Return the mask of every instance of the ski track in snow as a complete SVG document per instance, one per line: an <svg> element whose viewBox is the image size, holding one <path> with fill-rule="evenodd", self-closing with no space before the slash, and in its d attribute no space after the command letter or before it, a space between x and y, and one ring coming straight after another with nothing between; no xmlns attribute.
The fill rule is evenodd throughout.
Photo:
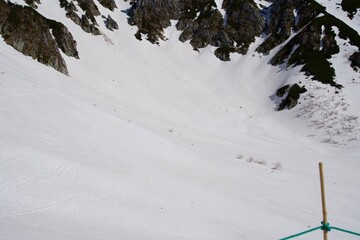
<svg viewBox="0 0 360 240"><path fill-rule="evenodd" d="M0 213L0 217L9 217L23 215L28 214L32 214L43 211L48 211L62 205L84 199L82 198L73 198L75 199L71 199L64 201L58 202L50 204L27 210L15 212L10 212Z"/></svg>
<svg viewBox="0 0 360 240"><path fill-rule="evenodd" d="M63 172L75 165L80 163L84 156L89 153L91 149L95 147L98 142L102 132L104 128L105 127L101 127L97 132L97 133L93 141L84 149L79 153L77 158L72 161L72 163L71 163L66 166L61 166L56 170L60 170L58 171Z"/></svg>

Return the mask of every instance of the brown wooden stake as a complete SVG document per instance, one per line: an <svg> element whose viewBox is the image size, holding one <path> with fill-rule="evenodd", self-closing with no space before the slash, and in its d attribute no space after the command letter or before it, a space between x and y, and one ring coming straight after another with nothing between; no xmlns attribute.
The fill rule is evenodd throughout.
<svg viewBox="0 0 360 240"><path fill-rule="evenodd" d="M323 173L323 164L321 161L319 164L320 179L321 189L322 206L323 220L323 224L327 224L328 223L327 218L327 212L325 196L324 176ZM328 231L324 229L323 232L324 240L328 240Z"/></svg>

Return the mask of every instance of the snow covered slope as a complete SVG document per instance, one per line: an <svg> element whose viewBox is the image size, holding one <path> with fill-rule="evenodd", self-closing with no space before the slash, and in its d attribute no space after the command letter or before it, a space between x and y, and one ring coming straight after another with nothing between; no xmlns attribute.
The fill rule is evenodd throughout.
<svg viewBox="0 0 360 240"><path fill-rule="evenodd" d="M357 118L360 114L360 77L338 64L346 60L346 46L332 63L341 70L342 75L337 77L345 87L339 94L329 95L334 88L309 80L296 68L286 71L268 65L269 57L258 54L232 57L232 62L222 62L213 57L214 48L208 47L197 53L189 46L178 41L178 32L172 27L167 29L168 40L157 46L144 41L138 42L133 36L137 29L128 25L123 10L128 8L127 3L117 2L119 10L110 14L118 22L120 30L112 32L100 26L104 35L91 36L65 17L64 10L59 8L57 1L43 1L38 10L44 16L64 23L77 40L80 60L65 57L70 75L66 76L38 63L16 51L1 40L0 45L0 240L77 239L165 240L278 239L320 225L321 217L320 189L317 164L324 161L329 218L332 225L359 232L360 171L360 149ZM273 93L285 83L300 81L311 87L301 100L302 104L290 111L277 112ZM332 230L331 239L357 239L359 238ZM320 239L322 232L318 231L297 239ZM337 128L343 129L347 121L350 125L349 129L338 134L330 132ZM111 12L97 5L104 15ZM250 47L255 50L259 40Z"/></svg>

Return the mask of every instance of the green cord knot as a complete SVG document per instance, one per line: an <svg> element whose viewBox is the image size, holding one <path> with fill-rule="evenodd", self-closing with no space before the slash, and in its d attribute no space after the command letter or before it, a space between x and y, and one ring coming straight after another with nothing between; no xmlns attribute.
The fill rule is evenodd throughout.
<svg viewBox="0 0 360 240"><path fill-rule="evenodd" d="M329 232L330 230L331 232L331 228L330 223L324 223L322 220L321 225L322 223L321 230Z"/></svg>

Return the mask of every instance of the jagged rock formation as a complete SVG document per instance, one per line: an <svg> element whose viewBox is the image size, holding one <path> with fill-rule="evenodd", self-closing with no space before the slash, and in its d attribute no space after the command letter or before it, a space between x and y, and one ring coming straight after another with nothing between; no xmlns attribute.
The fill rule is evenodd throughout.
<svg viewBox="0 0 360 240"><path fill-rule="evenodd" d="M104 22L107 29L111 30L112 32L115 29L119 29L118 25L116 21L112 19L110 15L109 14L107 18L103 16L103 18L105 18Z"/></svg>
<svg viewBox="0 0 360 240"><path fill-rule="evenodd" d="M99 16L100 14L100 13L96 5L93 0L76 0L78 3L81 9L85 12L85 16L91 20L92 22L96 24L95 16Z"/></svg>
<svg viewBox="0 0 360 240"><path fill-rule="evenodd" d="M112 11L114 11L115 7L116 9L117 7L114 1L114 0L99 0L99 3L103 6L111 10Z"/></svg>
<svg viewBox="0 0 360 240"><path fill-rule="evenodd" d="M251 0L224 0L222 7L226 10L226 20L224 23L225 33L232 39L236 42L236 46L242 54L246 54L249 46L254 41L256 36L260 36L265 26L265 20L261 14L260 10L255 3Z"/></svg>
<svg viewBox="0 0 360 240"><path fill-rule="evenodd" d="M343 10L348 12L348 17L351 19L353 19L354 16L357 12L359 8L360 10L360 1L352 0L342 0L341 5Z"/></svg>
<svg viewBox="0 0 360 240"><path fill-rule="evenodd" d="M73 1L69 2L66 0L59 0L60 2L60 6L66 10L66 16L72 20L75 23L80 26L84 31L88 33L92 33L94 35L100 35L100 30L97 28L98 24L96 21L95 16L99 16L101 14L100 13L95 3L91 0L77 0L78 3L80 7L85 13L85 14L81 16L81 18L78 16L76 12L78 11Z"/></svg>
<svg viewBox="0 0 360 240"><path fill-rule="evenodd" d="M356 68L360 68L360 52L356 52L350 56L349 59L351 62L351 66L356 69Z"/></svg>
<svg viewBox="0 0 360 240"><path fill-rule="evenodd" d="M131 25L136 25L139 30L135 35L137 39L142 40L141 34L147 35L147 40L153 43L158 43L159 39L165 39L163 35L163 29L171 25L170 20L172 19L176 19L180 16L179 13L182 6L179 0L169 1L147 0L130 0L131 8L127 12L129 17L128 22Z"/></svg>
<svg viewBox="0 0 360 240"><path fill-rule="evenodd" d="M271 6L270 12L271 16L269 20L266 24L265 32L268 36L265 40L257 49L258 52L266 54L269 54L270 50L282 43L290 37L293 31L298 31L311 21L317 16L325 11L325 8L313 1L305 0L279 0L274 2Z"/></svg>
<svg viewBox="0 0 360 240"><path fill-rule="evenodd" d="M67 55L79 58L76 48L76 43L71 34L63 24L46 18L41 15L33 9L29 7L25 7L4 2L3 0L0 0L0 33L3 37L5 42L24 54L32 57L41 63L48 65L65 74L68 74L66 64L59 51L59 46ZM53 33L52 36L50 29Z"/></svg>
<svg viewBox="0 0 360 240"><path fill-rule="evenodd" d="M58 46L67 56L74 57L79 60L78 50L77 52L76 43L71 34L65 26L61 23L52 20L48 20L49 25L52 30L52 33L55 38L56 41Z"/></svg>
<svg viewBox="0 0 360 240"><path fill-rule="evenodd" d="M99 30L95 25L97 25L97 22L96 24L92 23L91 24L87 16L86 15L82 15L82 17L80 21L80 25L83 30L88 33L92 33L94 35L100 35L100 31Z"/></svg>
<svg viewBox="0 0 360 240"><path fill-rule="evenodd" d="M178 20L176 26L178 30L182 31L179 41L185 42L189 40L195 50L211 45L219 48L215 51L215 55L222 60L230 60L229 56L230 52L238 52L244 54L247 52L250 43L254 41L255 37L260 35L265 25L264 19L261 15L260 10L256 5L253 0L225 0L222 7L227 11L225 18L218 10L214 0L182 0L168 1L146 0L132 0L130 3L132 7L128 10L129 24L138 26L138 31L135 36L141 40L141 34L147 35L147 40L153 43L157 43L161 39L166 39L163 35L163 29L170 26L170 20Z"/></svg>
<svg viewBox="0 0 360 240"><path fill-rule="evenodd" d="M336 34L333 29L334 25L339 31L339 36L345 39L349 39L350 43L360 48L360 37L356 32L340 20L326 12L324 7L312 0L280 0L273 3L271 10L271 17L266 27L266 32L268 36L262 44L257 49L257 51L268 55L271 50L288 39L292 33L297 33L282 49L275 54L271 61L272 66L286 63L287 67L299 65L303 66L301 70L314 79L339 88L343 87L334 81L335 72L329 60L333 55L339 53L339 48L335 39Z"/></svg>
<svg viewBox="0 0 360 240"><path fill-rule="evenodd" d="M195 50L206 47L207 45L220 46L222 41L226 41L227 36L221 36L221 30L223 23L223 18L221 14L215 7L216 5L214 1L208 1L207 3L195 2L195 5L184 6L188 9L183 12L191 12L189 13L182 15L176 26L178 30L182 31L179 40L183 42L190 40L190 44L192 45ZM199 11L199 15L197 17L196 9L200 10Z"/></svg>
<svg viewBox="0 0 360 240"><path fill-rule="evenodd" d="M0 33L1 35L4 24L6 21L8 17L11 10L11 6L4 1L2 0L0 0Z"/></svg>
<svg viewBox="0 0 360 240"><path fill-rule="evenodd" d="M25 0L26 4L27 4L31 7L36 9L37 7L36 3L40 4L40 0Z"/></svg>

